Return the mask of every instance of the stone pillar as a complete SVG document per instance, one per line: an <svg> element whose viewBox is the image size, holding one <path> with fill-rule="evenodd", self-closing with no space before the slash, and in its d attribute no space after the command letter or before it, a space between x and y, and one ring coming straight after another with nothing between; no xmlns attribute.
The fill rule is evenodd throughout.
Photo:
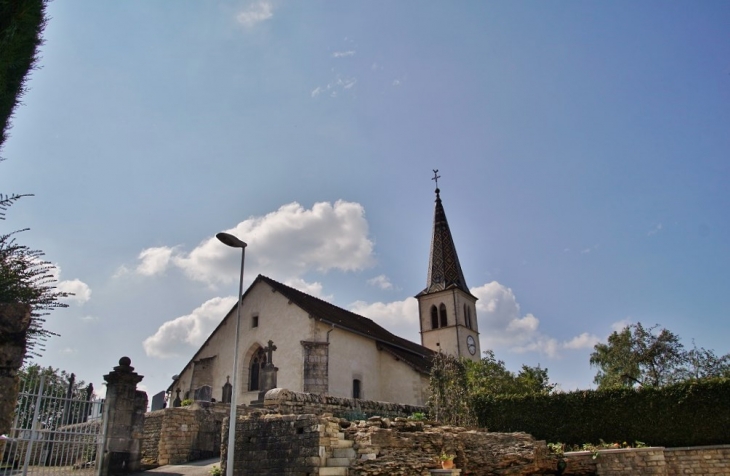
<svg viewBox="0 0 730 476"><path fill-rule="evenodd" d="M18 377L17 372L22 364L26 348L26 333L31 321L31 308L28 304L12 303L8 304L2 303L0 307L0 434L5 434L9 432L11 426L18 393Z"/></svg>
<svg viewBox="0 0 730 476"><path fill-rule="evenodd" d="M104 406L104 422L106 435L102 460L101 476L108 476L141 471L141 462L142 444L144 428L144 417L147 407L147 393L136 390L136 386L144 377L135 372L128 357L122 357L119 361L119 366L114 367L113 371L104 376L107 386L107 392Z"/></svg>

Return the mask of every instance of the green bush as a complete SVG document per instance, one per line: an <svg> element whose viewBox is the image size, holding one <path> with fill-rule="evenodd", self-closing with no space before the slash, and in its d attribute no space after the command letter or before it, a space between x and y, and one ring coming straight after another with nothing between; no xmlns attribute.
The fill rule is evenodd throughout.
<svg viewBox="0 0 730 476"><path fill-rule="evenodd" d="M499 432L524 431L541 440L564 442L570 444L597 443L601 440L610 441L646 441L653 445L669 447L730 444L730 379L717 379L685 382L660 388L592 390L546 395L508 396L480 395L474 397L472 403L480 426Z"/></svg>

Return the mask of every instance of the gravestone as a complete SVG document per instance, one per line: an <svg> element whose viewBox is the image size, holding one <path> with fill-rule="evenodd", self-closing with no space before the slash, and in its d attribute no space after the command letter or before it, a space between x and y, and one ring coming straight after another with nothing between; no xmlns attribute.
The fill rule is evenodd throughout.
<svg viewBox="0 0 730 476"><path fill-rule="evenodd" d="M205 385L198 388L194 390L194 401L203 401L210 402L212 397L212 386Z"/></svg>
<svg viewBox="0 0 730 476"><path fill-rule="evenodd" d="M274 345L272 340L268 340L268 346L262 349L267 352L267 358L266 363L261 371L261 385L257 400L251 401L250 405L254 407L263 407L264 397L266 392L277 387L277 376L278 368L273 365L273 353L278 348Z"/></svg>
<svg viewBox="0 0 730 476"><path fill-rule="evenodd" d="M230 383L230 376L227 376L227 380L222 389L222 402L225 403L231 403L232 397L232 386Z"/></svg>
<svg viewBox="0 0 730 476"><path fill-rule="evenodd" d="M180 388L177 388L176 391L176 397L173 402L173 408L176 408L181 407L182 400L181 400L180 396L180 392L181 392Z"/></svg>
<svg viewBox="0 0 730 476"><path fill-rule="evenodd" d="M160 391L160 392L156 394L152 397L151 410L152 411L154 411L165 408L165 393L164 391Z"/></svg>

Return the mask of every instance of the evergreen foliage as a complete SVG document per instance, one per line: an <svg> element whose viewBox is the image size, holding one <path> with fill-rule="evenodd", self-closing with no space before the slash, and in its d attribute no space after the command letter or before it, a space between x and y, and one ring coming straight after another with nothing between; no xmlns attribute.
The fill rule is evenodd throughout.
<svg viewBox="0 0 730 476"><path fill-rule="evenodd" d="M0 0L0 151L5 142L13 112L26 90L26 82L29 72L37 66L37 51L42 42L41 35L46 23L45 14L47 0Z"/></svg>
<svg viewBox="0 0 730 476"><path fill-rule="evenodd" d="M730 378L715 379L691 380L662 387L627 388L619 387L603 390L592 390L544 395L478 395L471 399L479 425L493 431L509 432L524 431L539 439L575 445L605 441L647 442L654 446L668 447L730 444Z"/></svg>
<svg viewBox="0 0 730 476"><path fill-rule="evenodd" d="M43 252L36 250L31 250L26 246L17 244L14 238L15 233L0 235L0 302L7 303L22 303L31 305L31 322L27 337L26 356L39 356L48 337L58 335L44 328L45 317L52 309L68 307L68 305L59 301L70 294L56 290L55 285L54 266L49 262L42 260Z"/></svg>

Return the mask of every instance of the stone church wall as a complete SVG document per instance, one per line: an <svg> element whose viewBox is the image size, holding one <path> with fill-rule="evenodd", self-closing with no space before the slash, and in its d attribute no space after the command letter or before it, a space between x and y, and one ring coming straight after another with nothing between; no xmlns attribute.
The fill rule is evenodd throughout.
<svg viewBox="0 0 730 476"><path fill-rule="evenodd" d="M336 397L326 395L296 392L281 388L277 388L265 393L264 407L268 410L284 414L314 414L321 415L326 413L334 415L335 417L353 419L378 415L386 417L406 417L419 412L425 413L427 411L425 407L411 405Z"/></svg>

